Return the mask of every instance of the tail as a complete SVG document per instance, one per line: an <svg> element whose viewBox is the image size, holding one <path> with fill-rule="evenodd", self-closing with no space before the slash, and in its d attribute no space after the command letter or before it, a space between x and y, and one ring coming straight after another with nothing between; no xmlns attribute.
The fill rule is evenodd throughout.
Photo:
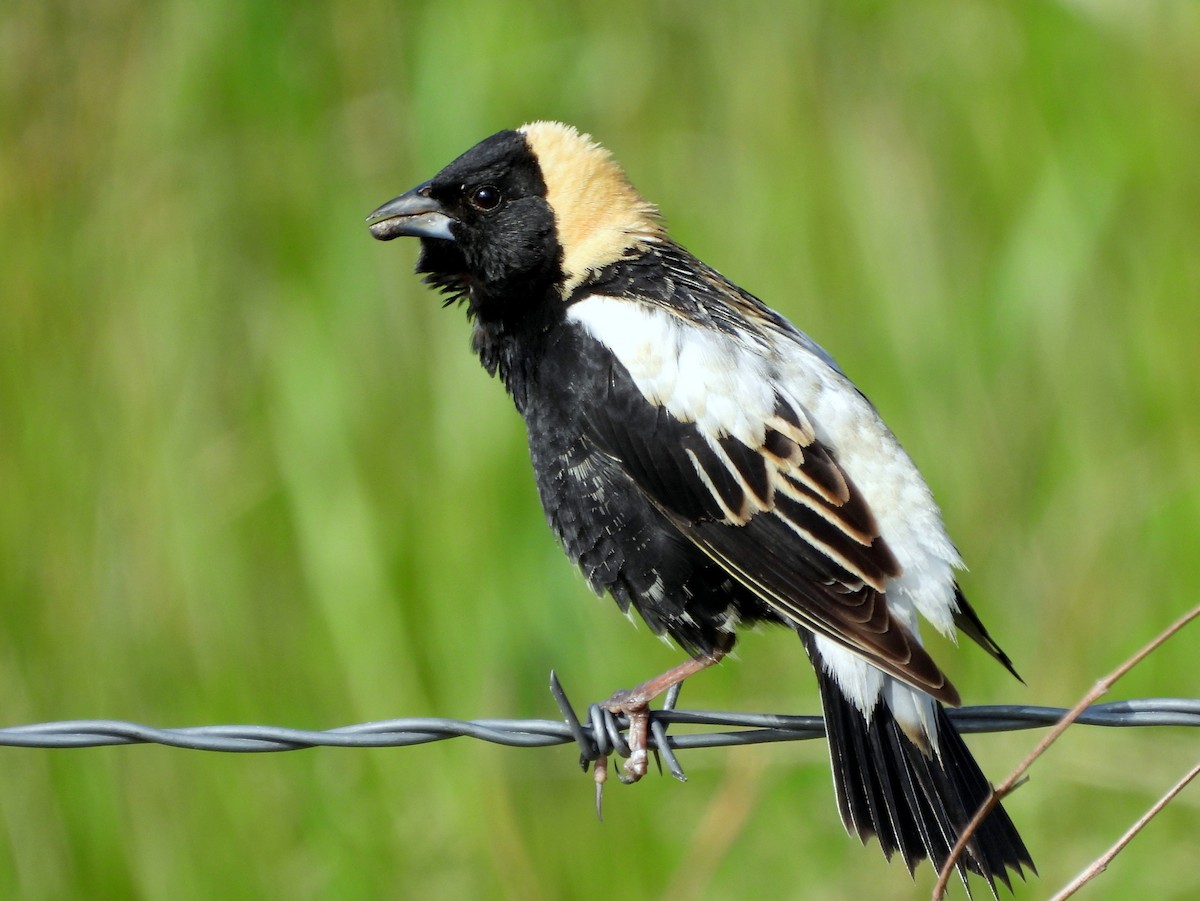
<svg viewBox="0 0 1200 901"><path fill-rule="evenodd" d="M963 830L990 793L990 785L940 704L932 702L937 739L924 749L906 733L881 695L868 718L850 701L822 663L819 654L813 654L823 705L838 804L846 830L865 842L874 834L888 860L898 850L911 874L920 860L928 858L940 871ZM1011 891L1009 868L1025 879L1024 867L1037 871L1017 830L1003 808L997 805L971 838L955 866L969 893L967 871L983 876L995 897L997 878Z"/></svg>

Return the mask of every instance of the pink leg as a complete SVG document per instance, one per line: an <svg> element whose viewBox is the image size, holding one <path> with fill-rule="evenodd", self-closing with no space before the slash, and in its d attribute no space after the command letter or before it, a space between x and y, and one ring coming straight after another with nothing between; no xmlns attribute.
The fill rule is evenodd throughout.
<svg viewBox="0 0 1200 901"><path fill-rule="evenodd" d="M629 728L627 738L631 753L623 768L622 782L636 782L644 776L648 769L648 746L649 704L654 698L693 675L719 662L726 655L726 650L717 648L711 654L695 657L632 689L616 691L608 701L602 702L601 706L615 714L623 714L629 718ZM606 761L602 764L598 760L596 771L597 783L602 782L601 773L606 773Z"/></svg>

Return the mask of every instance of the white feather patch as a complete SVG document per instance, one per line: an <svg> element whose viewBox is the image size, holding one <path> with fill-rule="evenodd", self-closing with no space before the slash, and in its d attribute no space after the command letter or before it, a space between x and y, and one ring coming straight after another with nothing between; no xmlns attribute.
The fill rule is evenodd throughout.
<svg viewBox="0 0 1200 901"><path fill-rule="evenodd" d="M868 723L877 704L881 697L906 735L920 747L930 749L939 754L936 720L936 701L928 695L879 670L845 647L823 636L815 635L815 642L824 668L834 679L845 696L859 711Z"/></svg>
<svg viewBox="0 0 1200 901"><path fill-rule="evenodd" d="M769 350L763 346L761 355L747 349L748 344L762 340L747 335L744 340L734 341L727 335L689 324L661 308L610 296L592 295L570 306L566 316L608 347L628 371L638 388L651 403L664 407L681 422L695 422L703 434L715 440L730 434L750 446L758 446L764 439L767 420L774 414L775 388Z"/></svg>
<svg viewBox="0 0 1200 901"><path fill-rule="evenodd" d="M887 675L858 655L831 639L815 634L814 639L821 659L826 670L834 679L845 696L868 720L884 689Z"/></svg>

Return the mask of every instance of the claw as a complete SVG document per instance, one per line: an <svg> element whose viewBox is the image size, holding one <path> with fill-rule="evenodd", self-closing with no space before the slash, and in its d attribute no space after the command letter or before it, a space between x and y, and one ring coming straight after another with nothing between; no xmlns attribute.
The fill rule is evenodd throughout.
<svg viewBox="0 0 1200 901"><path fill-rule="evenodd" d="M595 796L595 808L597 817L599 821L603 822L603 791L604 785L607 780L608 764L607 756L602 755L595 760L594 774Z"/></svg>

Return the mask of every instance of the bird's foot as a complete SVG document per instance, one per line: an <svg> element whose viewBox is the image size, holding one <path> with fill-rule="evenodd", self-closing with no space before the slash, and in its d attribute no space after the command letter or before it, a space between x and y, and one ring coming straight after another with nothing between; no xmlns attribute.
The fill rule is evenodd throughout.
<svg viewBox="0 0 1200 901"><path fill-rule="evenodd" d="M725 648L717 648L713 652L695 657L632 689L619 690L599 706L616 715L625 715L629 723L626 740L631 753L618 776L622 782L628 784L639 781L648 772L649 750L648 746L650 718L649 704L654 698L698 672L720 661L727 652ZM601 773L606 771L606 767L597 767L596 774L598 789L602 781Z"/></svg>
<svg viewBox="0 0 1200 901"><path fill-rule="evenodd" d="M643 690L645 686L640 686L636 689L619 690L609 699L599 705L615 715L627 717L629 723L626 741L631 752L623 766L618 778L624 783L629 784L639 781L648 771L648 744L650 713L649 703L655 695L647 695Z"/></svg>

